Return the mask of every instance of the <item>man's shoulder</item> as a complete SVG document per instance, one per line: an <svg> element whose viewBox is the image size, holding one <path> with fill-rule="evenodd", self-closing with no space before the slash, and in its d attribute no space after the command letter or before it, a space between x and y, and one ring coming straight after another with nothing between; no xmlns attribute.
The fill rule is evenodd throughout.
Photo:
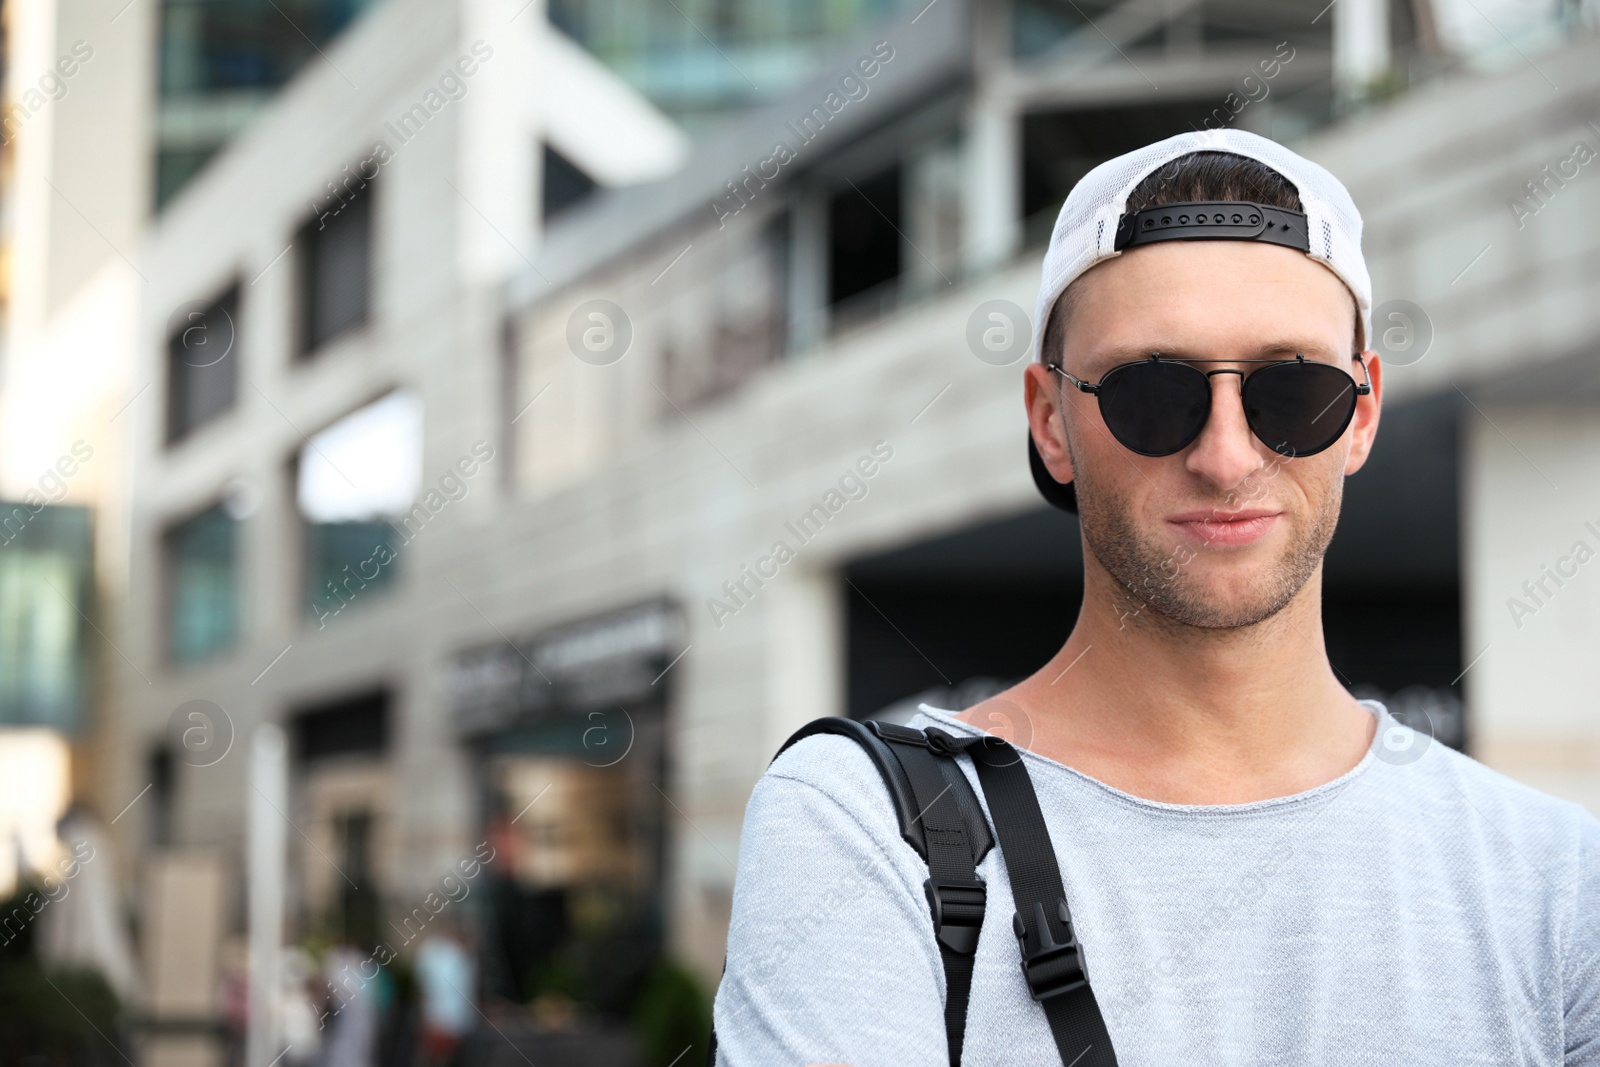
<svg viewBox="0 0 1600 1067"><path fill-rule="evenodd" d="M797 793L823 797L850 814L857 823L873 837L885 842L901 838L899 818L888 786L873 756L859 741L835 732L812 733L789 745L770 764L758 783L752 799L761 798L765 809L777 797L793 798ZM919 712L904 724L916 728L942 724Z"/></svg>
<svg viewBox="0 0 1600 1067"><path fill-rule="evenodd" d="M853 738L831 733L815 733L792 743L775 758L755 786L746 809L740 847L739 879L746 880L753 874L775 886L805 883L813 893L831 894L845 887L856 893L869 885L924 908L920 887L927 874L925 863L901 835L899 817L888 788L867 750Z"/></svg>
<svg viewBox="0 0 1600 1067"><path fill-rule="evenodd" d="M803 783L852 808L859 802L882 798L883 804L888 802L887 788L883 783L872 757L858 741L838 733L813 733L791 744L772 761L763 776L763 783L773 780Z"/></svg>
<svg viewBox="0 0 1600 1067"><path fill-rule="evenodd" d="M766 775L802 781L815 785L843 788L865 788L882 781L873 759L859 742L838 733L823 732L811 734L791 744L774 759L767 769ZM947 727L945 723L919 711L903 723L908 727L922 729L932 726Z"/></svg>
<svg viewBox="0 0 1600 1067"><path fill-rule="evenodd" d="M1514 842L1521 851L1539 850L1568 863L1593 862L1592 856L1600 851L1600 820L1581 804L1558 796L1517 779L1462 752L1433 741L1413 764L1390 767L1387 779L1396 792L1411 795L1404 798L1423 808L1430 800L1435 810L1454 811L1461 820L1485 825Z"/></svg>
<svg viewBox="0 0 1600 1067"><path fill-rule="evenodd" d="M1423 751L1417 765L1426 768L1431 761L1435 777L1458 786L1469 793L1472 799L1487 799L1549 818L1570 819L1587 813L1581 804L1557 796L1518 779L1479 760L1470 754L1435 741L1428 741L1428 747L1436 752Z"/></svg>

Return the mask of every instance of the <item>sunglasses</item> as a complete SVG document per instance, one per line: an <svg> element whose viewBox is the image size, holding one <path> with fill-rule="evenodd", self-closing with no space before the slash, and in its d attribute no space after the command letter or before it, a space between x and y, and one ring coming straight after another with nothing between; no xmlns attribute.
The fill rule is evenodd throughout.
<svg viewBox="0 0 1600 1067"><path fill-rule="evenodd" d="M1254 435L1276 453L1293 457L1311 456L1330 447L1342 436L1356 409L1358 397L1372 391L1363 356L1354 354L1368 380L1358 385L1350 373L1330 364L1308 360L1298 352L1293 360L1229 360L1225 362L1268 364L1248 374L1232 368L1203 371L1190 364L1211 361L1173 358L1153 352L1147 359L1121 364L1108 370L1098 384L1091 384L1051 364L1051 368L1083 392L1097 397L1105 424L1117 441L1138 454L1154 457L1176 454L1198 438L1209 417L1212 399L1210 376L1233 373L1241 375L1241 400L1247 422Z"/></svg>

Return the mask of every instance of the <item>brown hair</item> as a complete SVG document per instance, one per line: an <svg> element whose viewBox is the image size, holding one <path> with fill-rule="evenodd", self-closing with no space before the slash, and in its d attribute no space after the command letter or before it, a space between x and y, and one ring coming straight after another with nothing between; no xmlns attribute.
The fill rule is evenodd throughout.
<svg viewBox="0 0 1600 1067"><path fill-rule="evenodd" d="M1131 212L1174 203L1204 200L1245 200L1296 211L1304 210L1296 189L1280 172L1257 160L1232 153L1207 150L1183 155L1147 176L1131 191L1124 211ZM1066 326L1081 296L1080 274L1055 301L1048 316L1041 344L1041 360L1047 365L1058 365L1064 347ZM1361 351L1361 324L1357 312L1352 351Z"/></svg>

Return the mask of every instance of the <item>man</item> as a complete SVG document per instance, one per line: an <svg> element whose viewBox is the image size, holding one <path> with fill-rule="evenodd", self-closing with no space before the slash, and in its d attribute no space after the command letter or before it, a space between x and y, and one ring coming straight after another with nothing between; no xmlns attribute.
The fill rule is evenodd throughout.
<svg viewBox="0 0 1600 1067"><path fill-rule="evenodd" d="M1090 982L1120 1067L1346 1064L1600 1064L1600 822L1581 808L1514 782L1396 722L1378 701L1356 701L1339 683L1325 655L1320 614L1322 560L1339 514L1343 480L1366 462L1379 424L1383 367L1369 344L1370 284L1360 251L1360 218L1344 187L1326 170L1259 136L1227 130L1179 135L1100 165L1071 191L1046 255L1036 332L1043 340L1023 383L1037 478L1048 499L1080 511L1086 593L1074 630L1054 658L1014 687L960 714L927 706L909 725L972 738L991 728L1018 746L1046 822ZM744 824L725 976L714 1007L719 1063L737 1066L819 1063L880 1067L947 1063L944 974L923 888L927 865L903 839L885 787L864 751L847 737L807 736L776 759L753 793ZM997 847L976 868L988 894L966 1013L963 1064L1056 1065L1063 1059L1020 968L1006 858Z"/></svg>

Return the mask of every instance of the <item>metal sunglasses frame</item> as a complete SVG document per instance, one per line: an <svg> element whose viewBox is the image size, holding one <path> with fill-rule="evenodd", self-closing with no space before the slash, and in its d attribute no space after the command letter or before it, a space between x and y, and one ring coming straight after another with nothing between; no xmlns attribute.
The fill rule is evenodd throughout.
<svg viewBox="0 0 1600 1067"><path fill-rule="evenodd" d="M1163 362L1188 364L1216 362L1274 364L1308 363L1303 353L1296 352L1294 359L1250 359L1212 360L1165 356L1158 352L1151 352L1148 357L1119 364L1109 369L1101 376L1100 383L1092 383L1078 378L1057 364L1046 364L1085 394L1099 396L1103 383L1113 374L1125 368L1149 362ZM1349 378L1357 396L1368 395L1371 391L1370 373L1365 363L1362 353L1353 353L1351 357L1359 363L1367 380L1358 384L1352 375L1333 364L1323 364L1343 373ZM1233 368L1221 368L1210 371L1200 371L1208 381L1214 375L1231 373L1240 375L1242 389L1248 376L1244 371ZM1175 454L1199 437L1199 432L1195 437L1167 455ZM1208 390L1207 405L1207 422L1210 416L1209 406L1210 400ZM1202 433L1205 425L1204 421L1201 426Z"/></svg>

